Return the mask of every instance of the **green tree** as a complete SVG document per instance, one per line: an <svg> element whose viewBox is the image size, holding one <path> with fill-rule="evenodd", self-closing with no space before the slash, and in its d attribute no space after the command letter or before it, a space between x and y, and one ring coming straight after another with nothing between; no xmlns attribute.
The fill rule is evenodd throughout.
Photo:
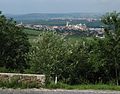
<svg viewBox="0 0 120 94"><path fill-rule="evenodd" d="M47 32L43 32L42 35L41 33L37 39L33 40L34 42L34 44L32 48L31 49L31 53L30 51L29 55L31 59L31 70L33 73L46 74L46 76L52 77L52 79L54 79L56 75L58 78L59 79L64 68L64 62L65 54L66 54L68 50L67 45L67 43L63 36L59 35L55 32L51 32L49 31Z"/></svg>
<svg viewBox="0 0 120 94"><path fill-rule="evenodd" d="M97 39L95 40L95 44L93 44L93 47L90 53L89 58L90 59L88 59L91 64L93 69L91 73L96 78L92 78L96 81L97 79L97 81L101 80L104 83L108 83L106 82L114 81L114 79L117 86L119 83L119 77L120 65L119 61L120 63L120 20L119 13L114 12L112 13L107 13L104 17L103 15L102 21L105 25L106 26L105 31L105 38L103 39Z"/></svg>
<svg viewBox="0 0 120 94"><path fill-rule="evenodd" d="M105 36L106 34L105 39L106 43L105 48L105 50L108 55L105 56L108 63L109 62L111 65L110 69L111 68L112 69L111 72L111 74L115 74L114 76L116 80L116 84L118 85L119 84L118 80L119 82L119 76L120 72L119 74L120 68L120 14L116 12L112 12L114 13L107 13L104 17L103 15L102 21L106 26L107 28L105 30ZM114 69L114 72L112 72L113 71Z"/></svg>
<svg viewBox="0 0 120 94"><path fill-rule="evenodd" d="M73 43L69 42L72 44L69 45L70 49L69 51L71 52L67 55L67 57L65 63L66 66L65 69L62 74L63 78L65 78L66 81L65 82L69 84L75 84L88 83L88 82L87 80L90 68L89 63L87 62L89 50L89 45L87 40L86 39L82 39L81 37L81 41L77 41Z"/></svg>
<svg viewBox="0 0 120 94"><path fill-rule="evenodd" d="M92 40L91 46L91 49L89 53L88 52L89 56L88 61L91 66L91 68L90 72L89 77L90 82L95 83L100 83L98 82L105 83L106 83L110 81L111 80L111 76L109 74L109 70L108 70L110 65L108 61L107 63L107 59L109 58L105 57L109 55L108 54L105 49L106 49L106 40L104 39L95 38L93 42Z"/></svg>
<svg viewBox="0 0 120 94"><path fill-rule="evenodd" d="M33 72L31 73L35 73L44 74L53 80L57 76L59 81L61 81L70 84L76 84L81 83L87 79L88 71L89 69L87 61L88 55L88 48L85 42L84 41L72 43L71 42L55 32L51 32L47 31L49 32L43 32L38 38L34 40L34 44L32 48L31 49L31 53L30 51L29 55L31 59L31 69L29 69Z"/></svg>
<svg viewBox="0 0 120 94"><path fill-rule="evenodd" d="M30 45L28 40L27 35L22 32L22 28L20 28L16 26L16 22L12 19L7 19L4 15L0 14L0 68L5 68L7 71L8 72L12 71L23 72L24 70L28 65L26 60L26 56L25 54L29 51L29 47Z"/></svg>

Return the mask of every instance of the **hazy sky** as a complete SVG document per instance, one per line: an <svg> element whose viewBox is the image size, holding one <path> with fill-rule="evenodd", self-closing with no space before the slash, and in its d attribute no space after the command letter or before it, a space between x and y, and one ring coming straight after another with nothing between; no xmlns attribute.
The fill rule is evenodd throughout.
<svg viewBox="0 0 120 94"><path fill-rule="evenodd" d="M0 10L4 12L2 13L18 14L35 13L69 13L73 12L71 13L82 12L105 12L114 11L112 10L120 11L120 0L0 0Z"/></svg>

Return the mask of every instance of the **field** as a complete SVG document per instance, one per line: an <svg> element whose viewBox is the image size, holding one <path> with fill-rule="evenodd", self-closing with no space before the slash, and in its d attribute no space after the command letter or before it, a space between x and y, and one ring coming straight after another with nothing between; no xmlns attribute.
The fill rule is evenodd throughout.
<svg viewBox="0 0 120 94"><path fill-rule="evenodd" d="M43 31L34 30L30 29L24 29L23 32L27 34L29 39L29 41L32 45L33 44L33 40L37 38L39 35L39 34L43 32Z"/></svg>
<svg viewBox="0 0 120 94"><path fill-rule="evenodd" d="M38 36L40 36L38 35L44 31L37 30L25 29L22 31L27 34L30 41L30 42ZM65 38L70 40L71 42L80 41L81 41L82 38L85 38L89 40L93 40L93 38L91 37L82 37L78 35L69 35L65 37Z"/></svg>
<svg viewBox="0 0 120 94"><path fill-rule="evenodd" d="M34 38L38 36L42 31L40 31L29 29L24 29L23 32L27 34L29 38Z"/></svg>

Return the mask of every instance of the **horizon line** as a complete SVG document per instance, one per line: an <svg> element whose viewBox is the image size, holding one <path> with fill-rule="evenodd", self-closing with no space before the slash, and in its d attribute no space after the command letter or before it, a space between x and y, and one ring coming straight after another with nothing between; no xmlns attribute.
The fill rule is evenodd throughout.
<svg viewBox="0 0 120 94"><path fill-rule="evenodd" d="M59 12L61 13L55 12L36 12L24 13L6 13L2 12L2 14L9 15L21 15L34 14L79 14L84 13L88 14L86 13L91 14L104 14L108 12Z"/></svg>

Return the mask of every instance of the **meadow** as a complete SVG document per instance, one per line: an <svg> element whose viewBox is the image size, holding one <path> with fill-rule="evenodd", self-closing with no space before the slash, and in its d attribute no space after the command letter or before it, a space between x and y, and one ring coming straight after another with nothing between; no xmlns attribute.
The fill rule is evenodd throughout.
<svg viewBox="0 0 120 94"><path fill-rule="evenodd" d="M43 32L45 31L38 30L26 29L24 29L23 32L27 34L30 41L30 42L35 39ZM82 37L79 35L69 35L65 36L65 38L72 42L78 41L82 41L80 40L84 38L92 41L93 39L93 37Z"/></svg>

